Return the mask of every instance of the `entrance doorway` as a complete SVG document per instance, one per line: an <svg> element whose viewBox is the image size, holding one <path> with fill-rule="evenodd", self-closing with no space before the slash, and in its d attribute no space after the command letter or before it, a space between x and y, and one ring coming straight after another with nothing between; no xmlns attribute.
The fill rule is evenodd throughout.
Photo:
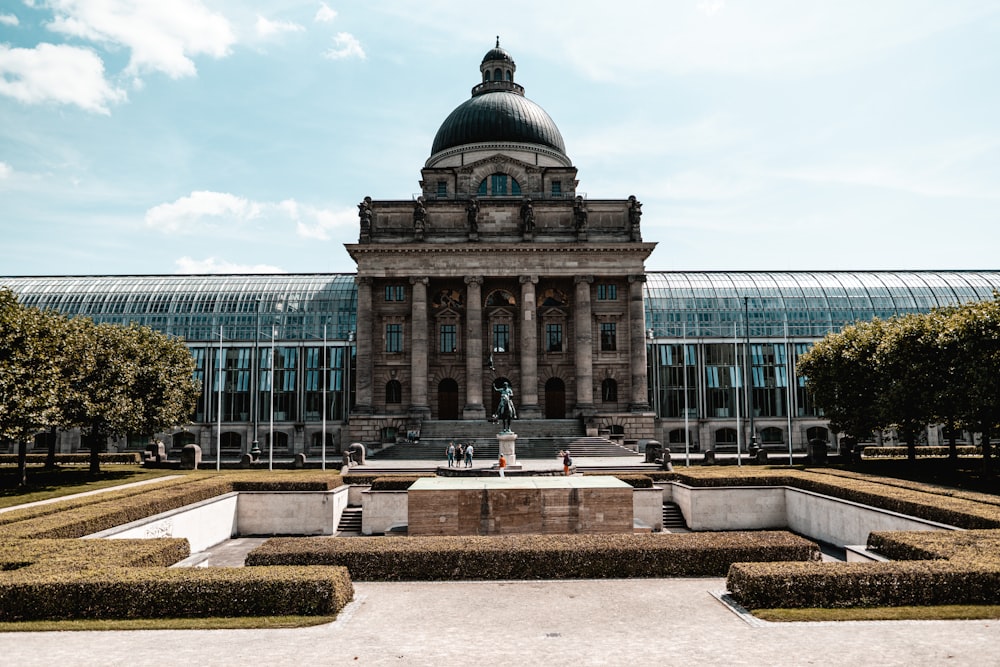
<svg viewBox="0 0 1000 667"><path fill-rule="evenodd" d="M455 420L459 419L459 388L456 380L449 378L445 378L439 383L438 390L438 419L443 420Z"/></svg>
<svg viewBox="0 0 1000 667"><path fill-rule="evenodd" d="M558 378L550 378L545 385L545 419L565 419L566 415L566 395L564 382Z"/></svg>

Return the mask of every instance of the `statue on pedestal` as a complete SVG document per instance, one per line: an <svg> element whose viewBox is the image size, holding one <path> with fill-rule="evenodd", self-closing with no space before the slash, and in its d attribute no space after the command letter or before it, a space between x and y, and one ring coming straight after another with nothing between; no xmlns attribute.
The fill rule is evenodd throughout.
<svg viewBox="0 0 1000 667"><path fill-rule="evenodd" d="M494 390L500 394L500 399L496 415L497 419L502 426L502 432L511 432L510 424L513 419L516 419L516 411L513 400L513 390L508 382L504 381L502 387L493 386Z"/></svg>

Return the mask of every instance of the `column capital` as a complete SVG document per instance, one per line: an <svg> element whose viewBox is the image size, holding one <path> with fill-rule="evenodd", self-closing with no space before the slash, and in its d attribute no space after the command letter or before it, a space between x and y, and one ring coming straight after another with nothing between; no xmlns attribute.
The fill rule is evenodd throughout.
<svg viewBox="0 0 1000 667"><path fill-rule="evenodd" d="M539 279L538 276L532 275L519 275L519 281L522 285L529 283L533 284L537 284Z"/></svg>
<svg viewBox="0 0 1000 667"><path fill-rule="evenodd" d="M483 276L465 276L464 279L465 284L471 285L472 284L477 284L482 285L483 281Z"/></svg>
<svg viewBox="0 0 1000 667"><path fill-rule="evenodd" d="M592 284L595 279L593 275L578 275L574 277L574 284L578 285L583 283Z"/></svg>
<svg viewBox="0 0 1000 667"><path fill-rule="evenodd" d="M429 277L424 276L422 277L411 277L409 280L410 284L416 285L417 283L422 284L426 286L429 282Z"/></svg>
<svg viewBox="0 0 1000 667"><path fill-rule="evenodd" d="M644 283L648 280L645 274L633 274L628 276L629 283L637 283L635 282Z"/></svg>

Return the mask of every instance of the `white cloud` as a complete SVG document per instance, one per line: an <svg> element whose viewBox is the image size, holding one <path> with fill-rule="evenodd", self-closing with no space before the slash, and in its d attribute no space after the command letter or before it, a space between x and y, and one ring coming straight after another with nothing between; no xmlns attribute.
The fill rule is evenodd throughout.
<svg viewBox="0 0 1000 667"><path fill-rule="evenodd" d="M124 101L127 97L125 91L114 87L104 78L104 63L92 50L66 45L57 45L42 43L32 49L13 48L0 44L0 94L8 96L27 104L50 102L76 105L88 111L109 114L108 104Z"/></svg>
<svg viewBox="0 0 1000 667"><path fill-rule="evenodd" d="M13 172L12 167L4 162L0 162L0 180L8 178Z"/></svg>
<svg viewBox="0 0 1000 667"><path fill-rule="evenodd" d="M294 227L298 236L306 239L328 240L335 229L356 225L356 212L352 209L329 210L299 203L292 199L275 202L259 202L227 193L204 191L195 191L189 196L153 207L146 212L145 219L147 225L168 234L189 234L199 232L223 230L229 231L250 222L266 222L269 228L276 229Z"/></svg>
<svg viewBox="0 0 1000 667"><path fill-rule="evenodd" d="M19 21L16 15L10 14L0 14L0 24L11 26L19 26Z"/></svg>
<svg viewBox="0 0 1000 667"><path fill-rule="evenodd" d="M359 41L351 34L345 32L341 32L333 37L334 46L323 53L324 57L331 59L344 59L354 57L365 59L366 55Z"/></svg>
<svg viewBox="0 0 1000 667"><path fill-rule="evenodd" d="M725 0L698 0L697 6L698 10L708 15L714 15L721 11L725 6Z"/></svg>
<svg viewBox="0 0 1000 667"><path fill-rule="evenodd" d="M126 46L132 52L125 74L136 76L149 71L162 72L173 78L194 75L197 70L191 56L205 54L218 58L228 55L235 39L231 26L223 15L209 10L198 0L172 0L168 2L149 2L142 0L49 0L48 5L56 14L48 26L53 31L91 41Z"/></svg>
<svg viewBox="0 0 1000 667"><path fill-rule="evenodd" d="M331 22L337 17L337 12L329 7L325 2L321 2L316 14L314 18L314 22Z"/></svg>
<svg viewBox="0 0 1000 667"><path fill-rule="evenodd" d="M302 25L288 21L273 21L257 15L256 30L258 34L263 37L269 37L280 34L292 32L302 32L306 29Z"/></svg>
<svg viewBox="0 0 1000 667"><path fill-rule="evenodd" d="M255 202L231 194L207 191L194 191L190 196L181 198L172 203L161 204L146 211L145 220L147 225L167 233L190 233L200 229L216 227L220 225L234 225L258 218L261 214L261 206Z"/></svg>
<svg viewBox="0 0 1000 667"><path fill-rule="evenodd" d="M251 265L238 264L214 257L209 257L199 260L184 256L174 262L177 267L176 274L277 274L286 273L286 271L278 267L263 264Z"/></svg>

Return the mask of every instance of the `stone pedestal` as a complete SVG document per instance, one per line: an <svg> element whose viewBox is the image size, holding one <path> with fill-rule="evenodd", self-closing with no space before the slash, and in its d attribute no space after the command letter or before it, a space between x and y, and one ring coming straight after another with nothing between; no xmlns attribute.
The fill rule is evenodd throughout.
<svg viewBox="0 0 1000 667"><path fill-rule="evenodd" d="M499 451L504 454L507 461L508 466L516 465L516 459L515 446L517 435L512 432L502 432L497 435L499 446Z"/></svg>

